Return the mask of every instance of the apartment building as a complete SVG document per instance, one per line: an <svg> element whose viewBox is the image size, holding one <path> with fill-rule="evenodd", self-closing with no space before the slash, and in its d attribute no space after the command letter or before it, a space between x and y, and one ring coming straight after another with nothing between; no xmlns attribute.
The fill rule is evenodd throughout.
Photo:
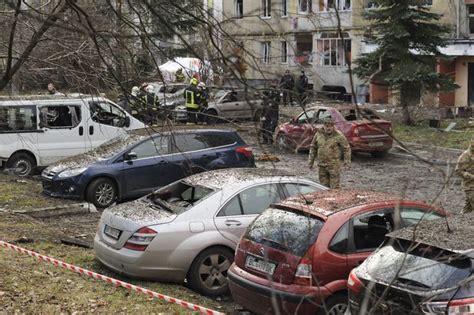
<svg viewBox="0 0 474 315"><path fill-rule="evenodd" d="M349 63L363 53L374 48L363 40L363 33L368 24L363 13L376 7L376 2L370 0L225 0L221 4L223 29L232 40L225 40L224 48L244 47L245 59L249 67L245 75L248 80L260 83L280 77L288 68L296 77L302 69L308 75L316 90L320 90L327 86L343 87L349 94L351 90L350 78L347 72ZM474 106L474 0L419 0L432 11L443 15L440 21L451 29L450 44L441 50L451 59L439 61L437 71L450 74L461 88L452 93L441 93L427 99L435 106ZM371 102L387 102L390 97L389 88L376 82L366 82L354 77L354 86L363 85L370 85Z"/></svg>

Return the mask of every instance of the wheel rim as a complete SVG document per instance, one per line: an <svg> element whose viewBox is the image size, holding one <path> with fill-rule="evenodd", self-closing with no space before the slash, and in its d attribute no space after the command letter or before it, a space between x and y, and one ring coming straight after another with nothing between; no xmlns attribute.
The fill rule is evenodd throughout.
<svg viewBox="0 0 474 315"><path fill-rule="evenodd" d="M229 259L225 255L219 254L212 254L205 258L201 264L199 270L199 278L204 287L211 290L219 290L227 285L227 271L231 264Z"/></svg>
<svg viewBox="0 0 474 315"><path fill-rule="evenodd" d="M107 183L102 183L97 187L96 192L96 199L99 204L103 206L107 206L108 205L113 201L115 193L114 188L111 184Z"/></svg>
<svg viewBox="0 0 474 315"><path fill-rule="evenodd" d="M347 308L347 304L343 303L342 303L334 305L332 308L330 308L327 313L329 315L341 315L345 314Z"/></svg>
<svg viewBox="0 0 474 315"><path fill-rule="evenodd" d="M286 148L285 140L284 136L280 135L279 134L277 141L278 139L278 148L283 150L284 149Z"/></svg>
<svg viewBox="0 0 474 315"><path fill-rule="evenodd" d="M18 160L15 164L14 166L15 170L15 174L16 174L19 176L24 176L28 175L31 171L32 167L30 162L26 160Z"/></svg>

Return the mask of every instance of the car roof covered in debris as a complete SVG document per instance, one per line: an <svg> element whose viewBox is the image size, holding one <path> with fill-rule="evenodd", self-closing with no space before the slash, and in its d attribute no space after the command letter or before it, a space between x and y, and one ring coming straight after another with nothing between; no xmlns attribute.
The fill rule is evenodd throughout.
<svg viewBox="0 0 474 315"><path fill-rule="evenodd" d="M417 225L408 227L388 234L389 237L401 239L432 246L438 248L460 253L467 252L471 252L470 256L474 258L474 211L473 213L461 214L435 220L429 220L423 221Z"/></svg>
<svg viewBox="0 0 474 315"><path fill-rule="evenodd" d="M291 197L276 205L285 208L297 209L301 211L320 216L326 217L343 210L368 204L372 204L376 203L385 202L389 203L398 200L393 195L381 192L357 190L337 190L334 189L330 190L322 191Z"/></svg>
<svg viewBox="0 0 474 315"><path fill-rule="evenodd" d="M275 177L297 177L286 170L276 169L254 168L230 168L228 169L223 169L206 172L193 175L186 178L183 181L190 184L208 187L216 189L221 189L225 187L234 187L249 181L254 181L262 178Z"/></svg>

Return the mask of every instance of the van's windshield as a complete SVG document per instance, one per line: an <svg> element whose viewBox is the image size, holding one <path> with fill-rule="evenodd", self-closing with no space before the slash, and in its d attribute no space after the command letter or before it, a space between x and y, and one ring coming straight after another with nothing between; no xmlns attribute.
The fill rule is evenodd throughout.
<svg viewBox="0 0 474 315"><path fill-rule="evenodd" d="M20 106L0 106L0 133L6 133L28 131L33 131L37 130L37 115L36 106L32 105L24 105Z"/></svg>

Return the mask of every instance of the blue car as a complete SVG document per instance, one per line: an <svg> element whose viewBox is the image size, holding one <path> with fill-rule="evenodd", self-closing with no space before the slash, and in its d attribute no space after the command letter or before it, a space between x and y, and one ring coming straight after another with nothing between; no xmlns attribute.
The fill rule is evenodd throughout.
<svg viewBox="0 0 474 315"><path fill-rule="evenodd" d="M138 132L131 133L123 137L116 138L84 154L63 160L45 169L42 173L43 192L49 196L79 199L89 201L99 208L105 208L117 201L137 198L146 194L157 188L193 174L209 170L236 167L256 167L252 150L242 139L235 130L219 130L201 129L172 132L150 135Z"/></svg>

